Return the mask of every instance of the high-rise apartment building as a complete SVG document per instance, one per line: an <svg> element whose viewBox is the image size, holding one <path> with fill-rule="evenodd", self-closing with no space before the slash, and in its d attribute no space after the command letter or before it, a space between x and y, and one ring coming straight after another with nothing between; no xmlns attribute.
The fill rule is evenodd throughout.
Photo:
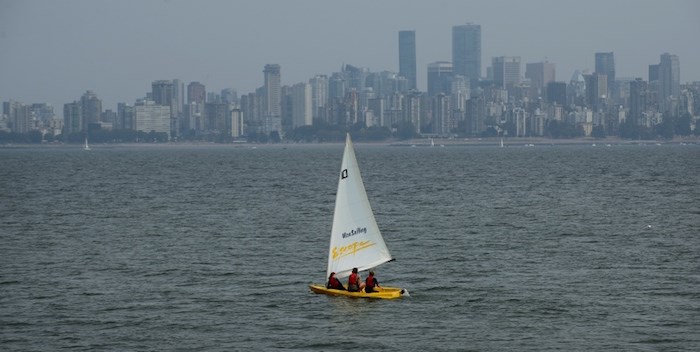
<svg viewBox="0 0 700 352"><path fill-rule="evenodd" d="M71 103L64 104L63 117L64 120L63 125L63 133L66 134L77 133L83 131L83 126L84 126L82 114L82 108L80 102L75 101Z"/></svg>
<svg viewBox="0 0 700 352"><path fill-rule="evenodd" d="M520 83L520 56L513 57L501 56L492 58L493 78L493 82L497 87L504 88L516 85Z"/></svg>
<svg viewBox="0 0 700 352"><path fill-rule="evenodd" d="M467 24L452 27L452 63L454 67L454 73L468 78L474 87L481 76L481 26L474 24Z"/></svg>
<svg viewBox="0 0 700 352"><path fill-rule="evenodd" d="M11 101L3 103L3 109L8 119L11 130L16 133L28 133L32 128L32 119L31 106L25 105L17 101Z"/></svg>
<svg viewBox="0 0 700 352"><path fill-rule="evenodd" d="M449 94L451 86L451 78L453 74L453 67L452 63L444 61L440 61L428 64L427 70L428 84L428 88L427 92L430 97L434 96L440 93Z"/></svg>
<svg viewBox="0 0 700 352"><path fill-rule="evenodd" d="M180 129L179 119L178 118L181 108L177 108L179 104L178 99L178 88L176 88L176 82L179 84L179 80L172 81L170 80L160 80L152 82L152 98L156 105L166 106L170 107L171 119L171 127L170 136L177 136Z"/></svg>
<svg viewBox="0 0 700 352"><path fill-rule="evenodd" d="M88 90L81 98L81 102L82 124L83 122L82 130L88 130L88 127L92 124L96 124L100 122L100 117L102 113L102 102L93 91Z"/></svg>
<svg viewBox="0 0 700 352"><path fill-rule="evenodd" d="M325 109L328 103L328 77L325 75L317 75L309 80L309 84L311 85L312 94L312 109L313 119L322 118L320 119L325 119L326 116Z"/></svg>
<svg viewBox="0 0 700 352"><path fill-rule="evenodd" d="M173 115L180 117L183 115L185 100L185 95L184 82L179 79L172 79L173 87L173 92L172 94L173 104L172 104L175 108L175 112Z"/></svg>
<svg viewBox="0 0 700 352"><path fill-rule="evenodd" d="M143 100L138 102L134 107L134 130L148 133L152 132L159 133L166 133L169 140L170 136L170 106L160 105L151 100Z"/></svg>
<svg viewBox="0 0 700 352"><path fill-rule="evenodd" d="M292 127L294 128L302 126L311 126L313 122L312 105L312 90L310 84L301 82L292 86L291 90L292 108Z"/></svg>
<svg viewBox="0 0 700 352"><path fill-rule="evenodd" d="M409 89L417 89L416 46L415 31L409 30L399 31L399 74L408 80Z"/></svg>
<svg viewBox="0 0 700 352"><path fill-rule="evenodd" d="M263 115L264 121L263 130L266 134L275 131L281 132L281 77L281 72L280 65L276 64L266 64L264 70L264 78Z"/></svg>
<svg viewBox="0 0 700 352"><path fill-rule="evenodd" d="M648 88L648 84L640 78L638 78L630 83L630 97L629 116L636 125L645 125L645 113L647 109Z"/></svg>

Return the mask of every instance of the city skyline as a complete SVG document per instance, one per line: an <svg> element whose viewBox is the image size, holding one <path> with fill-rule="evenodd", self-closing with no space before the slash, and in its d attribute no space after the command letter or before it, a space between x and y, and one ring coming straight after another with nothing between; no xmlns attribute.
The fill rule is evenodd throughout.
<svg viewBox="0 0 700 352"><path fill-rule="evenodd" d="M575 70L595 71L594 52L611 52L615 53L616 77L647 78L648 66L659 62L659 55L667 52L680 57L682 82L700 80L700 50L693 42L693 33L700 33L700 24L694 21L691 14L700 12L700 4L690 1L673 1L667 4L642 1L590 2L583 4L553 1L517 2L400 2L390 1L379 3L360 1L349 11L338 11L342 6L319 1L309 1L300 6L281 1L246 3L211 1L192 3L177 1L116 2L102 1L5 1L0 4L0 99L26 102L46 102L58 109L91 89L101 98L105 109L115 109L118 102L132 103L145 95L153 81L168 79L202 82L208 90L235 89L241 94L252 92L264 85L261 69L265 64L279 64L283 69L282 86L305 82L319 73L329 75L346 63L376 71L399 71L397 33L404 30L415 31L418 90L427 91L427 65L434 62L452 59L451 28L472 22L481 26L481 76L486 76L486 68L494 57L519 56L522 64L546 61L556 63L557 81L568 81ZM99 16L85 16L86 12L96 10ZM23 25L31 19L32 26Z"/></svg>

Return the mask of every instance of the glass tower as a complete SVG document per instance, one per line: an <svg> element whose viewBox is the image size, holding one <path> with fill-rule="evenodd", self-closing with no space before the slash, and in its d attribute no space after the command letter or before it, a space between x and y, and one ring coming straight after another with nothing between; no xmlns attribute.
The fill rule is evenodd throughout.
<svg viewBox="0 0 700 352"><path fill-rule="evenodd" d="M399 74L408 80L409 89L417 89L416 74L416 50L415 31L409 30L399 31Z"/></svg>
<svg viewBox="0 0 700 352"><path fill-rule="evenodd" d="M465 76L472 82L472 86L475 86L481 75L481 26L474 24L467 24L452 27L452 56L453 70L454 74Z"/></svg>

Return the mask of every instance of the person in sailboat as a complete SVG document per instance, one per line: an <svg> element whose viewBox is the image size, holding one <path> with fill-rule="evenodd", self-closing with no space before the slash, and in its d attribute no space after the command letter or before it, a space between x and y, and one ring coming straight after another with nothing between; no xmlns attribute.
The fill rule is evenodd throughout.
<svg viewBox="0 0 700 352"><path fill-rule="evenodd" d="M367 293L376 292L378 291L374 288L381 288L381 287L378 282L373 271L370 271L368 276L366 280L365 281L365 292Z"/></svg>
<svg viewBox="0 0 700 352"><path fill-rule="evenodd" d="M348 291L354 292L358 292L362 291L365 286L365 283L363 283L361 277L358 272L358 268L353 268L348 283Z"/></svg>
<svg viewBox="0 0 700 352"><path fill-rule="evenodd" d="M329 277L328 282L326 287L329 289L346 290L345 288L337 277L335 277L335 272L331 272L330 276Z"/></svg>

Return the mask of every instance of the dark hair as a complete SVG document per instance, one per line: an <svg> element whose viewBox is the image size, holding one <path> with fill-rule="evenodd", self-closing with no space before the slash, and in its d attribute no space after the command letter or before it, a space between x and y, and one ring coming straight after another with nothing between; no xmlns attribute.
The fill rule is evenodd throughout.
<svg viewBox="0 0 700 352"><path fill-rule="evenodd" d="M353 268L352 271L352 273L357 273L358 271L358 269L357 268Z"/></svg>

